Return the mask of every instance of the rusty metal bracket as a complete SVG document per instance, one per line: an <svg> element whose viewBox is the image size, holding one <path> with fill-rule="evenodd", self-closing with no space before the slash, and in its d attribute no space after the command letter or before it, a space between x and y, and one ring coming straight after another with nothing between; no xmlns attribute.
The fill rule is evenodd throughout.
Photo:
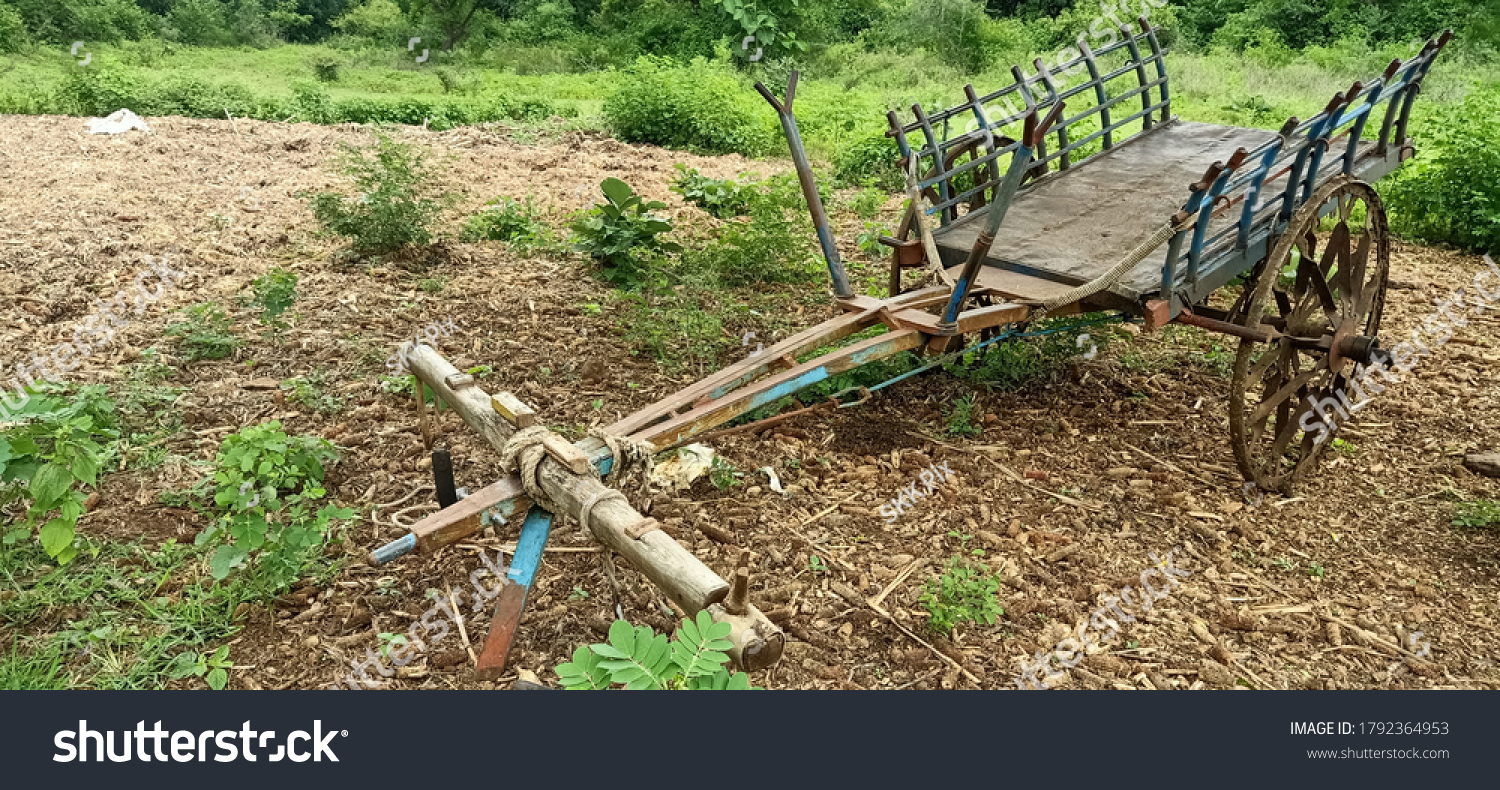
<svg viewBox="0 0 1500 790"><path fill-rule="evenodd" d="M861 405L869 401L873 396L870 390L864 386L859 386L846 389L831 396L831 399L838 403L837 408L848 408ZM848 402L843 402L842 398L851 393L857 393L861 396L856 400Z"/></svg>

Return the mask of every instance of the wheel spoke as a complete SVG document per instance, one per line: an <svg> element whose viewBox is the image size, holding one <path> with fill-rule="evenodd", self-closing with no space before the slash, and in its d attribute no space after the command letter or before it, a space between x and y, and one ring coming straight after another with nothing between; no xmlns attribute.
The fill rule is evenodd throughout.
<svg viewBox="0 0 1500 790"><path fill-rule="evenodd" d="M1327 368L1327 359L1324 357L1319 359L1313 367L1288 381L1268 400L1259 404L1251 416L1251 423L1264 420L1268 416L1275 405L1287 399L1294 391L1299 389L1311 380L1320 371Z"/></svg>
<svg viewBox="0 0 1500 790"><path fill-rule="evenodd" d="M1372 242L1371 234L1366 233L1361 236L1358 248L1353 254L1350 264L1350 278L1354 292L1350 293L1353 300L1352 315L1362 317L1368 313L1373 304L1374 293L1371 286L1378 284L1379 277L1371 277L1370 282L1365 281Z"/></svg>
<svg viewBox="0 0 1500 790"><path fill-rule="evenodd" d="M1325 250L1322 263L1318 266L1318 271L1309 271L1308 278L1309 283L1316 294L1326 316L1333 327L1337 327L1341 322L1337 302L1329 288L1329 284L1325 279L1337 249L1335 244L1331 243ZM1317 272L1321 271L1322 277Z"/></svg>

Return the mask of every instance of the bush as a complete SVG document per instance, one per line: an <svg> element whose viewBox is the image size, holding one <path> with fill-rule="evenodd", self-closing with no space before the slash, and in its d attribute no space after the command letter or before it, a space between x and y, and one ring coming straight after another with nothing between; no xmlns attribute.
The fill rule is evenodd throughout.
<svg viewBox="0 0 1500 790"><path fill-rule="evenodd" d="M315 76L318 81L328 83L339 81L339 64L337 60L325 57L317 60L313 62L312 67Z"/></svg>
<svg viewBox="0 0 1500 790"><path fill-rule="evenodd" d="M606 200L584 214L572 226L576 249L604 262L603 278L618 286L632 288L645 284L649 277L646 263L640 256L652 253L681 251L681 246L658 237L672 229L670 222L649 212L668 207L659 201L646 202L621 180L607 177L600 185Z"/></svg>
<svg viewBox="0 0 1500 790"><path fill-rule="evenodd" d="M1394 230L1409 237L1447 243L1478 252L1500 252L1500 89L1475 90L1459 107L1434 112L1412 135L1427 154L1407 164L1386 192Z"/></svg>
<svg viewBox="0 0 1500 790"><path fill-rule="evenodd" d="M166 17L167 28L166 33L169 39L200 46L221 46L233 43L233 36L230 31L225 5L217 0L178 0L172 6Z"/></svg>
<svg viewBox="0 0 1500 790"><path fill-rule="evenodd" d="M223 439L214 465L215 502L223 515L196 538L197 545L219 544L209 563L214 579L224 579L237 568L245 567L255 553L259 576L273 592L295 581L312 553L322 545L331 520L352 518L354 511L327 504L313 513L309 505L327 495L321 484L325 474L324 465L338 458L332 443L317 436L291 437L281 431L281 423L274 421L244 429Z"/></svg>
<svg viewBox="0 0 1500 790"><path fill-rule="evenodd" d="M405 44L413 27L397 4L391 0L366 0L366 2L351 8L332 22L332 27L341 33L385 45L400 43Z"/></svg>
<svg viewBox="0 0 1500 790"><path fill-rule="evenodd" d="M713 65L700 58L685 66L662 58L642 57L621 76L619 88L604 102L604 114L619 139L716 154L737 152L747 156L763 156L772 150L775 137L774 117L767 106L756 106L760 100L725 67Z"/></svg>
<svg viewBox="0 0 1500 790"><path fill-rule="evenodd" d="M298 274L275 266L270 272L252 281L252 304L260 306L262 310L259 320L264 324L285 329L288 325L279 318L298 298L297 290Z"/></svg>
<svg viewBox="0 0 1500 790"><path fill-rule="evenodd" d="M899 191L905 188L905 177L899 166L900 153L895 140L879 133L854 140L838 147L833 156L834 177L844 186L859 186L871 181L877 186L888 191Z"/></svg>
<svg viewBox="0 0 1500 790"><path fill-rule="evenodd" d="M224 119L226 111L237 117L246 117L254 111L255 100L247 89L236 83L220 84L212 83L193 76L176 76L146 90L146 98L142 106L131 108L142 114L157 115L178 115L186 117L211 118Z"/></svg>
<svg viewBox="0 0 1500 790"><path fill-rule="evenodd" d="M333 192L319 193L310 197L312 212L325 230L347 238L351 241L351 251L358 256L390 254L412 246L428 245L432 240L431 225L451 202L450 196L433 194L434 169L427 162L427 155L415 146L397 141L384 132L375 131L375 145L364 149L342 142L336 164L339 172L349 179L362 197L354 200Z"/></svg>
<svg viewBox="0 0 1500 790"><path fill-rule="evenodd" d="M74 68L67 71L55 95L55 102L60 109L70 114L101 117L122 108L130 108L146 114L145 89L139 81L119 69L99 65L86 68Z"/></svg>
<svg viewBox="0 0 1500 790"><path fill-rule="evenodd" d="M731 286L752 285L773 282L798 282L816 279L820 266L812 246L813 232L809 221L794 208L789 208L770 194L757 194L749 202L747 219L728 222L720 231L716 238L704 247L684 253L684 268L709 274L712 278Z"/></svg>

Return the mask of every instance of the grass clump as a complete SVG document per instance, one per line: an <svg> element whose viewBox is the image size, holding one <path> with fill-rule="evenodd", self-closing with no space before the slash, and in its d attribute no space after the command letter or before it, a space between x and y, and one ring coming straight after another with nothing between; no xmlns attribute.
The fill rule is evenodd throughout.
<svg viewBox="0 0 1500 790"><path fill-rule="evenodd" d="M519 253L524 255L538 249L551 249L558 245L550 227L541 217L540 211L529 196L524 202L502 196L488 202L485 208L467 220L460 235L460 240L465 242L494 241L506 242Z"/></svg>
<svg viewBox="0 0 1500 790"><path fill-rule="evenodd" d="M183 309L185 320L170 325L163 331L167 336L177 338L177 346L186 361L215 360L230 357L243 342L233 333L233 324L221 306L211 302L205 302Z"/></svg>

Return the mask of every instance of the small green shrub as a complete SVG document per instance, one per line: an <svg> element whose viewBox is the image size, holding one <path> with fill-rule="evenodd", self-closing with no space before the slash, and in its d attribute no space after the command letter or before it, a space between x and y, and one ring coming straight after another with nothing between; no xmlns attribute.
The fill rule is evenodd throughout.
<svg viewBox="0 0 1500 790"><path fill-rule="evenodd" d="M684 619L670 640L646 626L633 627L625 620L616 620L609 630L608 643L577 647L570 662L560 664L555 669L564 688L571 690L604 690L616 685L628 690L750 690L748 674L729 672L731 641L727 639L732 629L728 623L715 623L707 612L700 611L695 618Z"/></svg>
<svg viewBox="0 0 1500 790"><path fill-rule="evenodd" d="M858 186L872 184L888 192L904 189L905 177L899 166L900 153L895 141L881 133L855 139L837 147L832 158L835 178L842 186Z"/></svg>
<svg viewBox="0 0 1500 790"><path fill-rule="evenodd" d="M774 113L762 104L754 92L747 90L727 67L711 64L701 58L682 66L669 59L644 56L620 76L618 89L605 100L604 113L615 134L623 140L716 154L739 153L754 157L772 152L775 140Z"/></svg>
<svg viewBox="0 0 1500 790"><path fill-rule="evenodd" d="M1500 251L1500 88L1476 89L1459 107L1435 112L1413 134L1425 155L1404 166L1385 194L1392 213L1393 230L1413 238L1448 243L1477 252Z"/></svg>
<svg viewBox="0 0 1500 790"><path fill-rule="evenodd" d="M720 180L701 175L696 168L689 168L679 162L673 165L679 171L679 175L671 189L681 195L685 200L698 206L714 217L727 218L745 213L755 192L754 186L742 186L729 179Z"/></svg>
<svg viewBox="0 0 1500 790"><path fill-rule="evenodd" d="M355 256L387 255L410 247L428 245L432 240L431 226L452 202L450 195L436 194L434 184L438 174L429 162L427 153L413 145L395 140L387 132L375 131L375 145L363 149L343 142L337 162L338 171L351 181L360 198L350 199L338 193L325 192L310 196L312 212L325 230L349 239Z"/></svg>
<svg viewBox="0 0 1500 790"><path fill-rule="evenodd" d="M178 347L187 361L224 359L234 353L243 342L232 332L232 322L220 306L212 302L205 302L183 309L186 320L167 326L164 332L167 336L178 338Z"/></svg>
<svg viewBox="0 0 1500 790"><path fill-rule="evenodd" d="M338 61L331 58L324 57L313 62L312 67L315 77L321 82L330 83L339 81L339 73L340 67Z"/></svg>
<svg viewBox="0 0 1500 790"><path fill-rule="evenodd" d="M670 222L649 212L666 208L666 204L656 201L645 202L624 182L614 178L606 178L600 186L606 200L584 214L572 226L575 248L603 262L603 275L606 280L620 287L637 287L646 283L650 276L646 262L641 259L644 254L681 251L682 247L659 237L673 228Z"/></svg>
<svg viewBox="0 0 1500 790"><path fill-rule="evenodd" d="M553 248L558 245L550 227L541 217L541 213L529 195L524 203L502 196L488 202L486 208L467 220L460 235L461 241L472 242L486 240L507 242L519 253L524 255L536 250Z"/></svg>
<svg viewBox="0 0 1500 790"><path fill-rule="evenodd" d="M982 428L974 424L974 416L975 404L972 395L968 395L956 400L949 411L947 433L951 436L957 436L976 437L982 435Z"/></svg>
<svg viewBox="0 0 1500 790"><path fill-rule="evenodd" d="M3 544L9 547L36 532L43 549L61 564L69 563L78 553L74 527L83 513L86 499L81 487L97 485L97 478L109 454L108 443L119 437L114 403L105 396L105 386L84 386L71 398L64 398L64 388L43 384L20 405L7 409L6 424L0 431L0 508L23 499L31 500L23 522L4 533Z"/></svg>
<svg viewBox="0 0 1500 790"><path fill-rule="evenodd" d="M279 421L248 427L223 439L215 462L214 501L222 515L196 538L197 546L220 544L210 559L210 570L218 580L253 561L257 566L257 578L270 592L284 587L300 577L302 568L323 542L332 520L352 518L354 511L328 504L313 512L312 504L327 494L321 486L326 464L338 458L331 442L316 436L291 437L281 431Z"/></svg>
<svg viewBox="0 0 1500 790"><path fill-rule="evenodd" d="M992 625L1004 611L998 602L999 581L985 566L961 557L953 557L946 571L940 577L927 581L919 600L929 612L929 625L936 632L946 635L950 634L955 626L962 623L981 623Z"/></svg>
<svg viewBox="0 0 1500 790"><path fill-rule="evenodd" d="M1469 502L1463 502L1458 505L1452 525L1479 528L1486 528L1500 525L1500 502L1482 499Z"/></svg>
<svg viewBox="0 0 1500 790"><path fill-rule="evenodd" d="M683 257L684 268L731 286L752 285L773 282L803 282L818 278L820 267L813 245L813 232L809 221L798 211L786 208L771 195L756 193L748 201L747 218L726 223L717 236L702 247L687 251Z"/></svg>
<svg viewBox="0 0 1500 790"><path fill-rule="evenodd" d="M144 84L132 76L119 69L100 64L84 68L74 68L67 71L55 94L55 102L63 111L77 115L102 117L123 108L144 108L146 92ZM149 110L141 109L137 112L150 114Z"/></svg>
<svg viewBox="0 0 1500 790"><path fill-rule="evenodd" d="M280 328L289 326L279 318L298 298L296 287L298 283L298 277L295 273L276 267L266 274L252 281L253 303L263 308L260 317L261 323Z"/></svg>

